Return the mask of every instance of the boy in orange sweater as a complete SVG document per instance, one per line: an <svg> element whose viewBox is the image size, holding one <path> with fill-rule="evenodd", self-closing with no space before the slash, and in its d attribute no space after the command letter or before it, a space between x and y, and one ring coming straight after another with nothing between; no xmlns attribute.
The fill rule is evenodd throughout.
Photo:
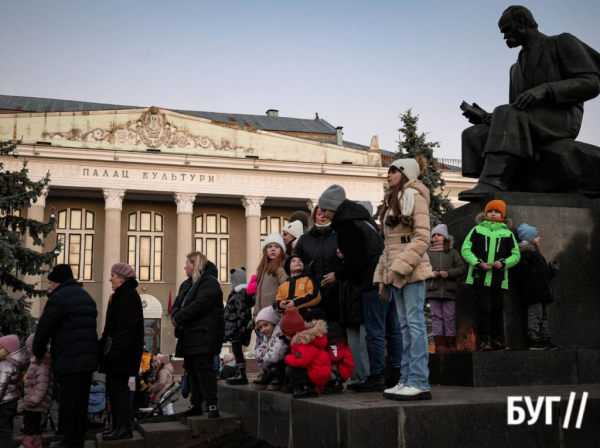
<svg viewBox="0 0 600 448"><path fill-rule="evenodd" d="M301 258L297 255L292 255L286 261L284 267L289 279L279 287L273 306L276 312L282 313L287 309L297 307L302 317L304 316L318 305L321 300L318 284L313 281L310 276L304 272L304 265Z"/></svg>

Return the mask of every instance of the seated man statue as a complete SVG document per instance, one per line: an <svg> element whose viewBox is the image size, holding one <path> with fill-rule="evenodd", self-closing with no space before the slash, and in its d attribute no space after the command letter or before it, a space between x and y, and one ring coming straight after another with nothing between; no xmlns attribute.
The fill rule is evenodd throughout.
<svg viewBox="0 0 600 448"><path fill-rule="evenodd" d="M476 188L459 193L459 199L465 201L477 200L490 193L511 190L518 168L537 160L542 147L559 140L576 138L581 127L583 112L583 103L598 96L600 92L600 54L567 32L556 36L547 36L538 31L538 25L529 10L521 6L511 6L503 12L498 25L509 48L522 47L517 61L510 69L509 104L496 107L491 115L476 105L463 104L461 108L473 126L465 130L462 135L463 176L479 178Z"/></svg>

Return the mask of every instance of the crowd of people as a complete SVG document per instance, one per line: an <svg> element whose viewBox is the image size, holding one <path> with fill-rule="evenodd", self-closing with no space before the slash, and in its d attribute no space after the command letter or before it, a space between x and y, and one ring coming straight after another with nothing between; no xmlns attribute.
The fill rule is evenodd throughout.
<svg viewBox="0 0 600 448"><path fill-rule="evenodd" d="M339 184L325 189L310 217L298 211L280 233L269 234L262 244L262 258L248 282L245 267L231 272L231 291L225 305L217 268L201 251L188 254L185 266L187 279L181 284L170 316L177 340L175 356L183 359L190 392L190 405L184 414L219 418L217 391L220 368L214 364L226 341L233 347L222 369L229 385L249 384L243 348L256 336L254 355L261 372L251 386L258 389L279 390L299 399L346 392L383 392L383 397L401 401L430 399L428 337L424 313L426 299L431 310L436 353L456 353L456 318L457 282L464 274L476 297L479 349L483 351L508 351L503 334L503 293L508 289L509 269L517 270L516 278L528 302L528 332L531 350L556 349L548 333L548 304L553 300L549 282L559 269L559 262L549 265L539 251L539 230L523 222L515 235L503 201L489 201L458 253L445 225L430 228L429 189L419 180L425 161L408 158L394 161L388 169L388 187L377 223L370 202L352 202ZM23 398L25 448L41 448L41 421L58 389L59 431L63 436L58 448L78 448L84 445L88 399L94 371L106 374L106 395L110 403L112 426L102 433L105 441L132 438L131 424L139 393L151 389L159 400L175 381L169 355L158 354L153 358L144 348L143 312L134 268L125 263L116 263L111 270L112 290L101 338L97 339L97 312L95 300L76 281L69 265L56 265L50 274L48 300L35 330L22 349L17 335L0 337L0 448L12 447L12 427L18 401ZM165 413L173 413L172 405L165 408Z"/></svg>

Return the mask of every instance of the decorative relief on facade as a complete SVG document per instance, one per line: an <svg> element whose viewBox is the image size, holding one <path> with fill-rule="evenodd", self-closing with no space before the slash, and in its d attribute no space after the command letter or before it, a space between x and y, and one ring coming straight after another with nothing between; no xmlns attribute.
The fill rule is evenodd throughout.
<svg viewBox="0 0 600 448"><path fill-rule="evenodd" d="M122 210L122 204L124 197L125 193L125 189L103 189L103 193L105 201L105 210L113 209Z"/></svg>
<svg viewBox="0 0 600 448"><path fill-rule="evenodd" d="M141 302L142 300L143 314L144 318L153 319L151 318L158 319L162 318L163 309L160 301L153 296L148 294L140 294Z"/></svg>
<svg viewBox="0 0 600 448"><path fill-rule="evenodd" d="M368 166L382 166L382 162L378 136L374 135L372 138L370 145L370 149L368 151L367 158L367 162Z"/></svg>
<svg viewBox="0 0 600 448"><path fill-rule="evenodd" d="M165 114L156 107L151 107L136 121L132 124L122 125L117 125L108 130L97 128L85 133L80 129L73 128L68 132L43 133L42 138L50 139L100 143L106 142L115 145L138 145L142 144L151 148L156 148L163 145L169 148L197 148L218 151L230 151L241 152L250 154L254 153L254 148L238 147L234 146L231 141L224 138L218 143L207 137L192 135L188 130L179 128L169 122Z"/></svg>
<svg viewBox="0 0 600 448"><path fill-rule="evenodd" d="M306 202L308 209L309 209L311 213L318 204L318 199L310 199Z"/></svg>
<svg viewBox="0 0 600 448"><path fill-rule="evenodd" d="M251 196L244 196L241 201L245 208L245 216L247 217L256 216L261 217L261 208L266 198L265 197Z"/></svg>
<svg viewBox="0 0 600 448"><path fill-rule="evenodd" d="M175 193L174 198L177 205L177 214L183 213L192 214L193 212L193 208L196 196L196 193Z"/></svg>

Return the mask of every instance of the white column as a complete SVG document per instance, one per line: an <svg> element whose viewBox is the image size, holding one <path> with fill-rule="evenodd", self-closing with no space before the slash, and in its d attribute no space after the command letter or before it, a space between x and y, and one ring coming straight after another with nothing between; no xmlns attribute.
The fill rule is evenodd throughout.
<svg viewBox="0 0 600 448"><path fill-rule="evenodd" d="M46 201L49 191L48 187L44 187L41 194L37 199L37 202L31 202L27 212L27 218L35 220L40 222L44 222L44 218ZM41 314L40 303L40 297L33 297L28 300L31 305L30 311L32 316L35 318L39 318ZM36 288L39 289L42 278L42 275L26 275L23 280L29 284L37 284ZM27 233L25 244L27 248L38 252L42 252L42 246L34 245L33 240Z"/></svg>
<svg viewBox="0 0 600 448"><path fill-rule="evenodd" d="M184 270L186 259L186 255L194 250L192 234L193 208L196 196L196 193L175 193L174 198L177 205L177 234L176 267L176 291L179 286L187 277Z"/></svg>
<svg viewBox="0 0 600 448"><path fill-rule="evenodd" d="M261 208L266 198L265 197L251 196L244 196L241 200L245 208L246 226L246 264L245 262L246 271L250 273L254 273L259 264L261 255L260 246L260 230Z"/></svg>
<svg viewBox="0 0 600 448"><path fill-rule="evenodd" d="M318 199L314 199L312 198L306 201L306 203L307 207L311 213L313 212L314 208L318 206Z"/></svg>
<svg viewBox="0 0 600 448"><path fill-rule="evenodd" d="M125 193L125 189L112 189L104 188L103 192L105 203L104 249L103 257L102 292L102 299L101 310L99 310L98 327L101 331L104 326L105 314L112 291L110 280L111 267L116 263L121 262L121 226L122 204Z"/></svg>

